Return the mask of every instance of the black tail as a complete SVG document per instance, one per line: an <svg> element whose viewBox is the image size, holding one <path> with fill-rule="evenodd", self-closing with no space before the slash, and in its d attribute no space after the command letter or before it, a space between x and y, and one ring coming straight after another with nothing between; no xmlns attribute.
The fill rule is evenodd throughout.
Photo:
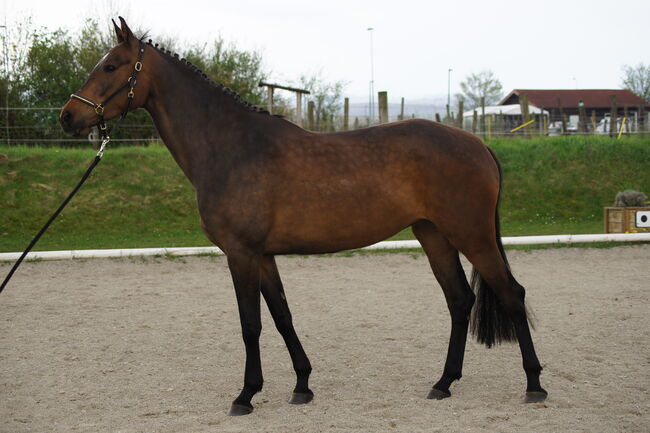
<svg viewBox="0 0 650 433"><path fill-rule="evenodd" d="M479 343L485 344L488 348L505 341L517 341L514 324L506 310L498 299L495 292L474 268L471 279L471 285L476 295L476 298L471 317L471 331ZM501 255L506 265L509 278L514 282L503 246L501 241L500 226L498 211L502 179L502 169L492 150L488 148L498 167L500 180L499 197L495 211L496 241Z"/></svg>

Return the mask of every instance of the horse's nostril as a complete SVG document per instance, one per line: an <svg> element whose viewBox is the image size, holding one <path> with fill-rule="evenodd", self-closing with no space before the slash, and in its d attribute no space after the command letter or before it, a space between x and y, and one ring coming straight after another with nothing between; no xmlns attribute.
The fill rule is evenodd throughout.
<svg viewBox="0 0 650 433"><path fill-rule="evenodd" d="M61 114L60 119L61 123L65 125L69 125L71 122L72 118L72 114L70 111L66 110Z"/></svg>

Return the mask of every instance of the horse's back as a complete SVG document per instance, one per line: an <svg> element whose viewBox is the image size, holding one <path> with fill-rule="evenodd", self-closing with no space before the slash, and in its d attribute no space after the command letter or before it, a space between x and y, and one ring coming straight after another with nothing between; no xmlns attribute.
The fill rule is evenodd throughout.
<svg viewBox="0 0 650 433"><path fill-rule="evenodd" d="M478 138L461 130L424 120L409 120L349 132L325 134L305 133L293 140L287 141L281 158L276 162L273 192L273 226L268 239L272 251L324 252L358 247L384 239L423 218L444 226L446 222L472 210L476 202L495 202L498 191L498 169L489 151Z"/></svg>

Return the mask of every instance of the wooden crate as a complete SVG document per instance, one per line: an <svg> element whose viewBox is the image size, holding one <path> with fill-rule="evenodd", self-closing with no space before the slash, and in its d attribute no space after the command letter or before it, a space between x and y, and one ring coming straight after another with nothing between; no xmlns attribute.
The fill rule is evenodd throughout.
<svg viewBox="0 0 650 433"><path fill-rule="evenodd" d="M637 233L650 232L650 227L637 227L637 212L650 212L650 207L604 207L604 227L605 233Z"/></svg>

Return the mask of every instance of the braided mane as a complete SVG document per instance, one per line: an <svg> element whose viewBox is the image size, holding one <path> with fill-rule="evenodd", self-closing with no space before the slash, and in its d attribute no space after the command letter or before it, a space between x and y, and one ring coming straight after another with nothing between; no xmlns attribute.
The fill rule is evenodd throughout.
<svg viewBox="0 0 650 433"><path fill-rule="evenodd" d="M213 87L219 90L223 93L229 96L237 103L253 112L270 114L267 110L242 99L241 96L231 89L220 83L217 83L195 65L185 59L180 57L178 53L174 53L162 47L159 48L159 44L154 44L150 38L146 44L150 46L167 58L183 65L206 81Z"/></svg>

